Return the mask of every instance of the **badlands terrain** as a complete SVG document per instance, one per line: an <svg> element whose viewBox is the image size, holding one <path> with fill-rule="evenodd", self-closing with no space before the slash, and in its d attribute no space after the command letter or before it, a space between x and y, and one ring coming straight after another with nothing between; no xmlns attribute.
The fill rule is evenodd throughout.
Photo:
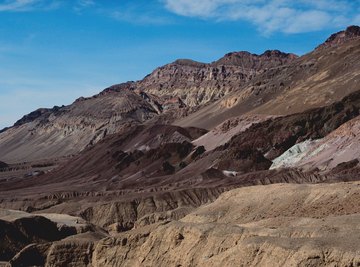
<svg viewBox="0 0 360 267"><path fill-rule="evenodd" d="M212 63L203 63L182 59L158 68L141 80L114 85L89 98L80 97L70 105L38 109L22 117L13 126L0 131L0 266L360 266L360 26L352 26L332 35L310 53L302 56L271 50L258 55L243 51L229 53Z"/></svg>

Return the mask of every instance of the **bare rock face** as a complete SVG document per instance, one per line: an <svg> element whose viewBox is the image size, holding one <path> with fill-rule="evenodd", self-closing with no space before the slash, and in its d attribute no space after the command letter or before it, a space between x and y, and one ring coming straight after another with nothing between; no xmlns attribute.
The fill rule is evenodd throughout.
<svg viewBox="0 0 360 267"><path fill-rule="evenodd" d="M11 266L57 266L61 265L72 266L87 266L91 261L91 257L92 249L97 241L107 236L106 232L100 228L90 224L80 218L64 214L45 213L39 214L34 214L13 210L0 209L0 261L8 261Z"/></svg>
<svg viewBox="0 0 360 267"><path fill-rule="evenodd" d="M121 221L121 228L129 230L138 218L137 206L143 197L167 194L173 190L191 192L196 189L201 189L207 192L214 189L227 190L234 187L285 182L299 182L344 181L341 176L334 177L320 175L316 172L303 173L292 170L286 171L268 171L274 159L296 144L309 139L322 138L330 134L340 126L359 115L360 103L359 93L353 93L342 100L326 107L314 109L303 113L280 117L248 116L226 121L209 134L204 135L203 143L198 143L201 139L193 140L197 135L184 128L166 125L147 126L135 126L102 140L52 171L45 174L24 179L22 177L2 182L2 199L0 205L5 208L36 210L47 210L47 212L65 212L80 215L93 223L106 227ZM217 143L217 135L226 140L224 145ZM168 205L170 210L177 209L177 205ZM356 179L357 175L354 173L346 178ZM209 144L215 143L216 148L209 148ZM180 196L177 202L184 202ZM100 202L103 197L106 202Z"/></svg>
<svg viewBox="0 0 360 267"><path fill-rule="evenodd" d="M98 241L107 236L106 235L92 232L88 232L86 233L72 236L56 241L41 244L35 243L26 246L9 261L9 266L71 266L92 267L92 256L94 248Z"/></svg>
<svg viewBox="0 0 360 267"><path fill-rule="evenodd" d="M350 40L355 39L360 37L360 27L358 26L353 25L346 28L346 30L335 33L330 36L324 43L317 47L317 49L321 49L331 47L338 46Z"/></svg>
<svg viewBox="0 0 360 267"><path fill-rule="evenodd" d="M59 240L69 235L76 234L75 229L64 227L62 229L58 229L57 224L41 216L34 216L36 217L24 218L20 218L12 222L0 220L1 227L0 228L0 239L2 240L0 248L0 260L9 260L18 252L24 247L29 244L34 243L45 243L51 241Z"/></svg>
<svg viewBox="0 0 360 267"><path fill-rule="evenodd" d="M266 50L263 54L259 55L249 53L245 51L237 52L232 52L227 54L222 58L212 63L213 66L231 65L243 67L245 69L259 71L267 69L278 66L287 64L291 62L299 56L289 53L285 53L278 50Z"/></svg>
<svg viewBox="0 0 360 267"><path fill-rule="evenodd" d="M187 106L194 106L207 103L218 99L252 79L253 77L269 68L289 63L298 57L293 54L288 54L275 50L273 51L267 51L260 55L253 54L246 52L235 52L227 54L222 58L210 64L201 63L189 60L178 60L172 63L159 68L154 71L138 83L137 87L142 90L149 93L164 97L179 97Z"/></svg>

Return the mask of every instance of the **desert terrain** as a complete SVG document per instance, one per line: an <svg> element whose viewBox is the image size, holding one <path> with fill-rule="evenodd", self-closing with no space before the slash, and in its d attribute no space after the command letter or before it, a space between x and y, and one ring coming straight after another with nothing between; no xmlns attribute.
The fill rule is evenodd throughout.
<svg viewBox="0 0 360 267"><path fill-rule="evenodd" d="M360 266L360 26L351 26L331 36L311 52L301 56L276 50L268 50L258 55L243 51L229 53L209 64L186 59L180 59L156 69L142 80L113 85L90 97L80 97L69 105L38 109L20 118L13 126L0 131L0 266L258 266Z"/></svg>

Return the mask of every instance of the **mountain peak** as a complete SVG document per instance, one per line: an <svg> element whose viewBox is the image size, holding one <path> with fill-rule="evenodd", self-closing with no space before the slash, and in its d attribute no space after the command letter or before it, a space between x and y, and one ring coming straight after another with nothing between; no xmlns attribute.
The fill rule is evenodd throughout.
<svg viewBox="0 0 360 267"><path fill-rule="evenodd" d="M224 57L212 63L214 65L230 65L241 66L251 68L258 65L259 66L254 68L257 69L265 67L265 68L284 64L289 62L298 57L297 55L289 53L282 52L278 50L266 50L265 52L259 55L250 53L246 51L243 51L227 53Z"/></svg>
<svg viewBox="0 0 360 267"><path fill-rule="evenodd" d="M292 53L286 53L279 50L266 50L265 52L260 55L260 57L265 57L272 58L270 57L285 58L294 59L298 57L298 56Z"/></svg>
<svg viewBox="0 0 360 267"><path fill-rule="evenodd" d="M342 44L350 40L352 40L360 37L360 27L355 25L353 25L348 27L344 30L333 34L322 44L320 45L315 49L320 49L324 48L337 46Z"/></svg>

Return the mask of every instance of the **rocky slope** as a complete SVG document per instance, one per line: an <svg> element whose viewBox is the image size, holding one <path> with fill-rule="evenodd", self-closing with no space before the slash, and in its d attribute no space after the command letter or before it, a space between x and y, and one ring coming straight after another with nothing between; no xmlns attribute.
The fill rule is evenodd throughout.
<svg viewBox="0 0 360 267"><path fill-rule="evenodd" d="M228 119L219 125L213 128L213 129L192 142L197 146L203 146L208 151L212 150L218 147L227 143L232 137L241 133L245 131L253 125L261 122L275 117L276 116L260 115L242 115L244 116L235 117Z"/></svg>
<svg viewBox="0 0 360 267"><path fill-rule="evenodd" d="M27 178L19 177L0 181L2 189L1 207L33 211L40 210L48 212L63 212L80 216L106 227L117 222L125 222L125 225L132 225L140 218L134 214L147 215L138 211L138 203L156 202L155 207L150 209L151 212L159 211L164 212L178 208L180 203L187 203L185 208L193 208L204 203L220 193L235 187L284 182L315 182L353 180L358 178L356 172L346 176L313 172L300 172L295 170L269 171L272 161L294 145L305 140L325 138L344 123L358 117L360 112L359 91L338 102L326 107L314 109L303 113L273 118L261 118L257 121L252 117L226 122L219 128L225 131L238 129L230 134L226 143L207 151L203 145L195 143L210 138L209 142L215 144L210 134L200 129L165 125L147 126L134 125L106 138L49 172ZM202 200L190 205L186 199L193 195ZM175 191L176 195L169 198L168 194ZM176 204L168 205L169 201Z"/></svg>
<svg viewBox="0 0 360 267"><path fill-rule="evenodd" d="M190 126L195 125L202 128L211 129L231 117L235 117L245 114L285 115L301 112L311 108L328 105L341 99L352 92L359 90L360 70L360 31L360 27L355 26L349 28L345 31L337 34L335 36L349 35L352 31L351 38L334 38L341 40L334 46L327 45L321 49L317 49L312 52L294 60L288 64L271 68L255 77L250 81L216 102L207 106L185 118L178 120L175 124L181 126Z"/></svg>
<svg viewBox="0 0 360 267"><path fill-rule="evenodd" d="M89 98L80 98L69 106L55 107L51 109L39 109L25 116L15 123L13 127L6 129L0 133L0 159L12 163L58 157L75 154L105 137L106 135L118 132L130 124L139 124L150 120L151 124L159 121L168 122L180 117L185 116L198 109L200 104L204 104L218 99L247 82L260 73L271 67L286 64L294 60L297 56L276 51L266 51L263 55L258 55L242 52L228 54L223 58L210 64L199 63L187 60L180 60L159 68L139 82L129 82L109 87L99 94Z"/></svg>
<svg viewBox="0 0 360 267"><path fill-rule="evenodd" d="M155 116L158 112L153 105L137 94L127 89L117 92L103 93L87 99L79 99L69 106L48 110L44 110L34 115L27 115L16 123L15 126L0 134L0 156L2 160L11 163L49 158L54 156L59 157L71 154L76 154L87 146L96 143L107 135L118 132L123 128L134 124L141 123Z"/></svg>
<svg viewBox="0 0 360 267"><path fill-rule="evenodd" d="M127 123L143 123L149 120L154 122L161 121L168 123L175 119L187 117L175 123L184 126L193 126L210 129L228 119L246 113L276 115L290 114L336 101L357 89L359 45L359 41L357 27L353 26L331 38L338 41L336 46L327 46L299 58L292 54L287 54L276 50L257 55L246 52L235 52L227 54L222 58L209 64L200 63L188 60L179 60L159 68L138 82L130 82L110 87L92 98L81 98L68 107L55 107L51 109L40 109L25 116L12 127L0 133L0 159L11 163L74 154L95 143L108 134L117 132ZM199 105L215 102L202 108Z"/></svg>
<svg viewBox="0 0 360 267"><path fill-rule="evenodd" d="M0 209L0 260L5 261L9 261L14 258L17 258L16 254L24 250L28 250L31 248L31 244L36 244L45 246L49 243L61 240L69 236L75 235L87 232L96 232L103 237L106 236L105 232L94 226L85 222L83 219L61 214L39 214L35 215L17 211ZM44 264L40 257L33 252L32 250L31 255L27 255L27 262L23 262L28 266L32 264L40 265Z"/></svg>
<svg viewBox="0 0 360 267"><path fill-rule="evenodd" d="M87 232L44 243L40 240L22 249L19 253L9 260L11 264L18 266L31 264L49 266L162 266L200 266L206 264L213 266L247 265L308 266L356 266L360 263L358 242L359 236L359 182L348 183L309 185L281 185L256 186L232 190L221 195L216 201L194 210L185 217L166 219L162 222L139 224L129 231L119 233L113 232L112 236L99 232ZM39 220L36 216L30 220Z"/></svg>
<svg viewBox="0 0 360 267"><path fill-rule="evenodd" d="M252 168L258 167L262 168L266 160L273 160L297 143L310 139L318 139L326 136L336 129L344 123L358 116L360 111L359 92L354 92L340 101L325 107L309 110L305 112L271 119L255 124L243 132L233 136L230 141L215 150L222 154L218 158L218 168L228 168L239 171L247 171L243 162L249 162Z"/></svg>
<svg viewBox="0 0 360 267"><path fill-rule="evenodd" d="M324 185L284 185L260 186L233 190L224 194L213 203L202 207L180 220L153 226L135 229L101 241L95 248L93 256L93 266L201 266L205 265L216 266L333 266L355 266L360 264L360 253L358 244L359 234L359 182L348 184Z"/></svg>
<svg viewBox="0 0 360 267"><path fill-rule="evenodd" d="M159 68L147 76L138 83L137 87L142 90L149 93L170 98L177 97L181 98L187 106L194 106L207 103L219 99L230 92L241 86L259 74L273 67L288 64L298 57L293 54L284 53L277 50L273 51L267 51L260 55L252 54L248 52L235 52L227 54L222 58L210 64L201 63L188 60L178 60L172 63Z"/></svg>
<svg viewBox="0 0 360 267"><path fill-rule="evenodd" d="M358 38L360 35L360 27L353 25L354 26L350 26L344 30L333 34L327 39L324 43L317 47L317 50L325 49L325 48L338 46L341 45L350 40Z"/></svg>

